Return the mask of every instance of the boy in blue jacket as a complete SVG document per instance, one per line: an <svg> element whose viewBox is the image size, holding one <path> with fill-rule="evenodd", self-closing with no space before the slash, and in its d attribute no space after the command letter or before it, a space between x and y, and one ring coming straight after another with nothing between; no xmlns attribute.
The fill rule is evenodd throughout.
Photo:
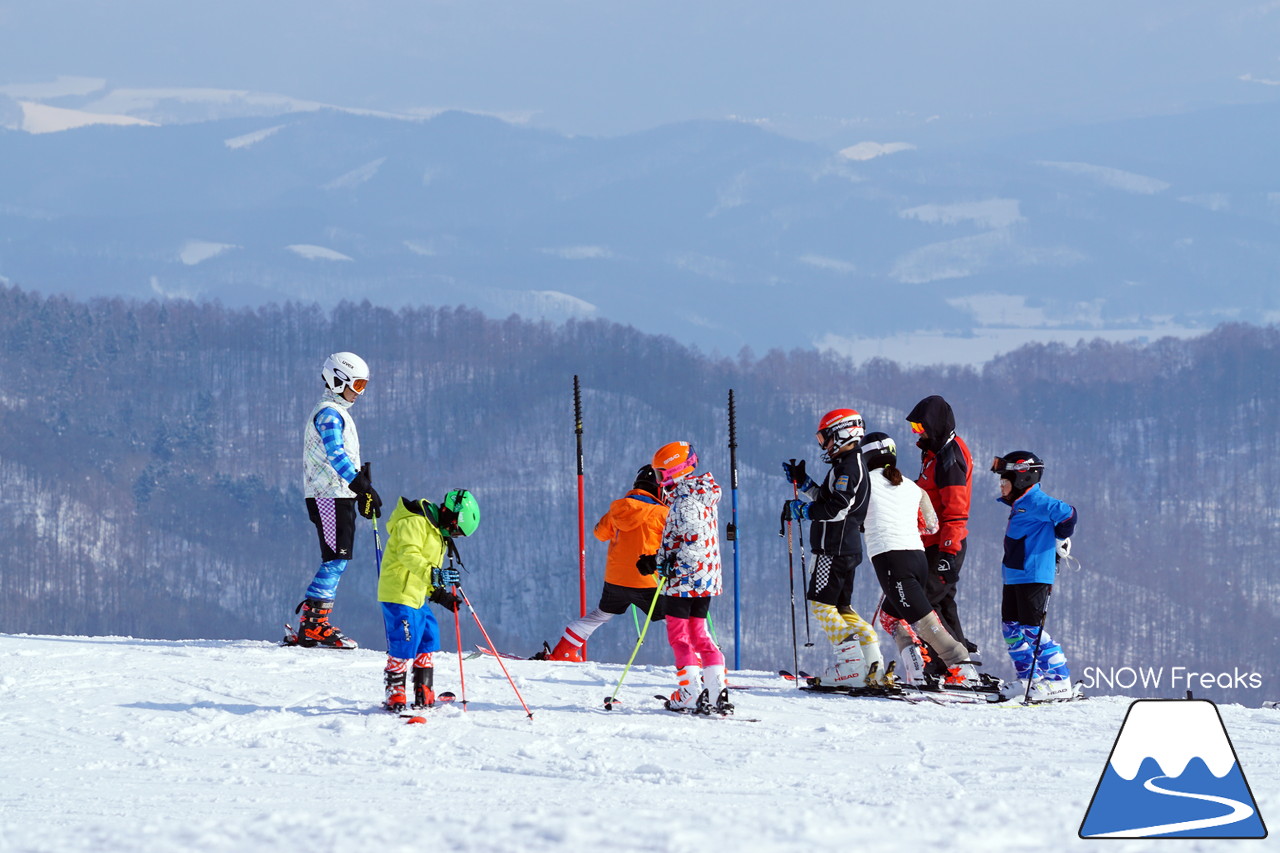
<svg viewBox="0 0 1280 853"><path fill-rule="evenodd" d="M1030 680L1030 698L1034 701L1074 699L1068 666L1061 646L1042 629L1048 599L1054 582L1058 557L1068 555L1077 517L1074 506L1045 494L1039 484L1044 468L1043 460L1028 451L1015 451L993 460L992 471L1000 476L1001 502L1011 507L1004 543L1003 571L1002 632L1024 692Z"/></svg>

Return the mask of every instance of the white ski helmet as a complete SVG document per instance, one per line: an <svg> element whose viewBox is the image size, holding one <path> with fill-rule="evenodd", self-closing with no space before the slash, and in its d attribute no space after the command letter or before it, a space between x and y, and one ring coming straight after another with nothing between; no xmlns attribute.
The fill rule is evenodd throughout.
<svg viewBox="0 0 1280 853"><path fill-rule="evenodd" d="M322 370L322 376L327 387L336 394L341 394L348 385L358 394L362 394L369 378L369 369L367 363L356 354L349 352L337 352L327 357Z"/></svg>

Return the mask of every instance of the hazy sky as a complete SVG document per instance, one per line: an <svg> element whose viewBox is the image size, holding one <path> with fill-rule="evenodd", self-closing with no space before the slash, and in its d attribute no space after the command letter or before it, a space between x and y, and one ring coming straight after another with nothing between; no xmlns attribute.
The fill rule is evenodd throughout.
<svg viewBox="0 0 1280 853"><path fill-rule="evenodd" d="M933 2L670 0L191 0L0 0L0 84L41 81L59 75L99 77L118 87L194 86L259 90L351 106L391 109L465 108L525 117L539 125L575 133L616 134L683 119L737 116L797 135L852 140L910 131L966 132L977 126L1022 127L1174 111L1210 104L1277 99L1280 87L1280 0L1079 0L1070 4L1019 0L937 0Z"/></svg>

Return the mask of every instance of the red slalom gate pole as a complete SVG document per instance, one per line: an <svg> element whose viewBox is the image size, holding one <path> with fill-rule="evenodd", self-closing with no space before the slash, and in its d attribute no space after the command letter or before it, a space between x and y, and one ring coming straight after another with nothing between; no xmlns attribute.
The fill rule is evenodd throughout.
<svg viewBox="0 0 1280 853"><path fill-rule="evenodd" d="M525 711L528 718L532 721L533 715L521 695L506 667L502 657L498 652L465 592L459 585L457 589L479 628L493 656L497 660Z"/></svg>
<svg viewBox="0 0 1280 853"><path fill-rule="evenodd" d="M579 580L580 616L585 616L587 611L586 574L586 558L584 482L584 462L582 438L583 432L583 424L579 376L574 375L574 406L577 459L577 502L578 524ZM586 643L581 649L585 660Z"/></svg>
<svg viewBox="0 0 1280 853"><path fill-rule="evenodd" d="M461 701L464 712L467 710L467 704L463 663L462 645L459 614L456 605L454 609L455 623L455 631L457 639L458 659L460 685ZM456 597L460 591L460 587L455 584L451 585L452 592Z"/></svg>

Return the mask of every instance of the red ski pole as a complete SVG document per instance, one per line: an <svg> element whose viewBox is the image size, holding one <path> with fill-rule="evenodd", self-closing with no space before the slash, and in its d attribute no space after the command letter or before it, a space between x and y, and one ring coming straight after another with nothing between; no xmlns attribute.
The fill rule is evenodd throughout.
<svg viewBox="0 0 1280 853"><path fill-rule="evenodd" d="M470 611L486 642L490 651L501 667L526 713L527 717L532 721L533 715L521 695L496 648L480 620L474 608L466 594L458 585L456 588L462 599Z"/></svg>
<svg viewBox="0 0 1280 853"><path fill-rule="evenodd" d="M461 701L464 712L467 710L467 704L463 663L462 643L460 625L460 619L456 605L454 606L455 625L455 631L457 639L458 659ZM460 587L456 584L451 584L451 590L453 595L457 597L460 591Z"/></svg>

